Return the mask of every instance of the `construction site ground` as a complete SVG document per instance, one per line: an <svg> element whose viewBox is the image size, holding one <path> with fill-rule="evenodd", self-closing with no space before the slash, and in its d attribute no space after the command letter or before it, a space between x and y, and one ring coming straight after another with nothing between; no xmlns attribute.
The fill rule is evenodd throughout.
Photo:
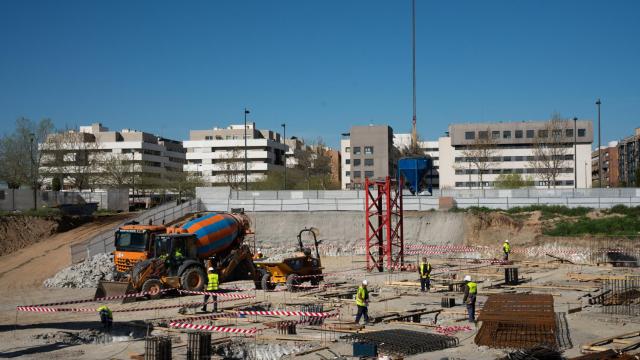
<svg viewBox="0 0 640 360"><path fill-rule="evenodd" d="M518 267L523 283L517 286L491 287L504 281L504 266L461 259L433 259L434 281L431 293L420 293L417 272L365 273L365 258L360 256L343 257L326 257L322 259L327 275L324 283L331 286L292 293L287 291L255 291L249 282L227 283L222 287L247 289L240 294L255 295L254 299L242 299L220 303L220 308L227 311L243 306L261 306L269 310L299 310L303 304L323 304L323 311L339 310L339 317L326 319L324 326L298 325L296 335L282 334L264 325L279 320L298 320L300 317L253 316L191 322L243 329L257 328L262 330L253 336L212 332L213 342L245 349L250 356L260 351L279 355L289 352L308 352L298 358L319 359L318 354L331 358L329 351L348 356L352 354L352 345L340 338L355 331L346 323L353 322L356 310L353 298L319 297L324 293L354 292L363 278L368 279L372 295L369 310L371 318L414 309L441 310L434 324L435 313L423 315L419 324L406 321L367 325L361 332L389 329L406 329L435 333L438 325L447 327L468 325L461 292L451 291L442 283L458 280L468 273L480 283L477 312L481 312L487 294L515 292L553 294L556 313L565 313L570 341L565 344L565 357L579 356L581 345L596 339L639 330L639 317L618 317L602 314L598 307L588 305L585 295L597 290L599 278L637 273L633 268L618 268L530 261L518 261L511 266ZM74 240L53 237L48 252L33 258L23 255L21 259L3 259L0 263L0 284L3 288L0 303L0 357L43 359L127 359L144 353L144 335L172 335L174 358L184 358L186 351L186 331L163 326L170 320L204 315L191 309L184 314L179 313L180 305L202 301L201 295L176 297L122 304L118 300L107 303L114 312L114 328L111 337L99 336L100 325L97 312L16 312L16 306L92 298L94 289L46 289L41 287L42 281L64 266L68 250L64 245ZM472 323L469 329L451 334L459 339L459 346L406 357L432 359L495 359L505 355L508 349L494 349L474 344L474 337L479 328ZM117 312L122 309L171 306L175 307L134 312ZM441 308L442 297L455 297L456 307ZM82 303L65 307L98 308L97 303ZM71 232L92 231L82 227L67 233L71 239L79 237ZM343 330L335 330L338 322Z"/></svg>

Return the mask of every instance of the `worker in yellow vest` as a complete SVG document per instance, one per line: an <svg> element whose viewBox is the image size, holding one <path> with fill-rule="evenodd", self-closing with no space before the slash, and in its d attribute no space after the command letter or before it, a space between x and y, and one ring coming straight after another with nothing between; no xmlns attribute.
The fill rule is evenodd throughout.
<svg viewBox="0 0 640 360"><path fill-rule="evenodd" d="M421 262L419 266L419 270L421 286L421 291L423 292L427 291L427 293L430 289L430 276L432 269L431 263L427 262L427 257L423 257Z"/></svg>
<svg viewBox="0 0 640 360"><path fill-rule="evenodd" d="M204 295L204 303L202 309L203 313L207 311L207 302L210 296L213 300L213 313L217 312L217 296L211 293L217 292L219 288L219 276L213 267L209 267L207 277L208 282L207 283L206 290L207 294Z"/></svg>
<svg viewBox="0 0 640 360"><path fill-rule="evenodd" d="M111 333L113 318L112 311L105 305L101 305L97 310L99 314L104 329L106 333Z"/></svg>
<svg viewBox="0 0 640 360"><path fill-rule="evenodd" d="M508 261L509 259L509 255L511 251L511 247L510 246L509 241L508 239L504 241L502 246L503 248L504 257L504 261Z"/></svg>
<svg viewBox="0 0 640 360"><path fill-rule="evenodd" d="M463 280L465 281L463 303L466 304L468 315L469 322L475 323L475 308L477 292L477 283L473 282L470 276L466 275Z"/></svg>
<svg viewBox="0 0 640 360"><path fill-rule="evenodd" d="M369 295L368 289L367 288L368 282L366 279L362 281L362 285L359 286L356 295L356 304L358 309L355 321L356 324L359 324L360 319L363 315L365 324L369 323L368 309Z"/></svg>

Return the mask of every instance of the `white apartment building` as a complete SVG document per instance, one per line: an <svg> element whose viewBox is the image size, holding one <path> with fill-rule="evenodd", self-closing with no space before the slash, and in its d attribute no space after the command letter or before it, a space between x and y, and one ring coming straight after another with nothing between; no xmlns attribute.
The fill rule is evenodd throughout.
<svg viewBox="0 0 640 360"><path fill-rule="evenodd" d="M118 159L125 168L121 172L139 175L139 178L153 178L160 179L164 177L170 172L180 172L185 162L185 152L180 141L165 138L141 131L126 129L119 131L112 131L98 123L86 126L80 126L78 131L69 131L62 133L52 134L43 144L39 144L42 154L40 172L46 175L43 180L44 186L50 186L54 176L62 180L63 189L117 186L118 184L106 183L106 177L101 176L105 171L104 164L109 160Z"/></svg>
<svg viewBox="0 0 640 360"><path fill-rule="evenodd" d="M238 188L244 183L245 175L245 152L246 150L247 182L261 181L269 170L284 170L284 155L289 147L283 143L279 134L270 130L257 130L254 123L248 123L246 129L246 149L245 145L245 125L231 125L225 128L215 128L207 130L190 130L190 140L183 141L183 145L187 151L186 156L187 164L184 165L184 171L192 172L201 175L206 183L212 185L226 184Z"/></svg>

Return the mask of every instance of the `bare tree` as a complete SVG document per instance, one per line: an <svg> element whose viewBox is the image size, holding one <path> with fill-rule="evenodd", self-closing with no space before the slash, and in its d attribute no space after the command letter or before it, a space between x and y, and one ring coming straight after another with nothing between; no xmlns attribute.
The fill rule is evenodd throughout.
<svg viewBox="0 0 640 360"><path fill-rule="evenodd" d="M467 163L477 171L479 184L481 188L484 189L484 176L490 169L496 165L497 161L495 158L500 155L497 146L497 142L489 128L484 131L479 131L477 136L474 140L472 144L468 145L462 152L462 153Z"/></svg>
<svg viewBox="0 0 640 360"><path fill-rule="evenodd" d="M100 167L102 175L102 183L104 187L119 188L125 188L132 189L136 184L136 176L135 162L133 159L133 154L111 153L102 153L100 161Z"/></svg>
<svg viewBox="0 0 640 360"><path fill-rule="evenodd" d="M569 128L569 122L561 117L559 114L554 114L551 120L547 123L543 129L539 130L537 135L534 140L533 151L533 159L529 161L529 166L539 178L545 182L548 188L555 187L557 179L566 167L568 166L569 150L573 141L573 134L567 131Z"/></svg>
<svg viewBox="0 0 640 360"><path fill-rule="evenodd" d="M40 147L43 154L42 172L44 176L51 179L56 178L60 179L62 183L66 183L71 187L79 190L88 189L94 190L101 177L97 168L100 163L101 157L101 147L93 135L72 130L68 130L49 135Z"/></svg>
<svg viewBox="0 0 640 360"><path fill-rule="evenodd" d="M244 182L244 155L240 148L234 148L228 152L227 156L219 160L221 170L220 170L224 183L235 190L239 190Z"/></svg>

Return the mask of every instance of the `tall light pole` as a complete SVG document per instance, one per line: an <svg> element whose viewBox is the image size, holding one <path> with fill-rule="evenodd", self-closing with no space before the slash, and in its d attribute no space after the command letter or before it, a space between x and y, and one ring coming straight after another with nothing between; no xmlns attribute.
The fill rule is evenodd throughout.
<svg viewBox="0 0 640 360"><path fill-rule="evenodd" d="M574 125L574 173L574 188L577 189L577 117L573 117Z"/></svg>
<svg viewBox="0 0 640 360"><path fill-rule="evenodd" d="M34 152L33 147L34 139L35 135L32 133L30 133L30 149L31 171L32 182L33 198L33 210L36 211L37 209L37 191L36 186L37 180L35 174L35 167Z"/></svg>
<svg viewBox="0 0 640 360"><path fill-rule="evenodd" d="M281 125L283 128L283 136L284 140L283 141L285 149L284 154L284 181L283 190L286 190L287 184L287 153L286 134L286 123L282 123Z"/></svg>
<svg viewBox="0 0 640 360"><path fill-rule="evenodd" d="M412 74L413 104L413 111L412 126L411 141L412 151L415 151L417 148L417 131L416 96L416 29L416 19L415 4L415 0L412 0Z"/></svg>
<svg viewBox="0 0 640 360"><path fill-rule="evenodd" d="M602 188L602 162L601 141L601 123L600 119L601 115L600 110L601 103L600 99L597 99L596 103L597 107L598 117L598 166L599 184L599 188Z"/></svg>
<svg viewBox="0 0 640 360"><path fill-rule="evenodd" d="M245 191L249 190L248 189L248 176L247 155L247 116L250 112L249 110L245 108L244 111L244 161L245 183Z"/></svg>

